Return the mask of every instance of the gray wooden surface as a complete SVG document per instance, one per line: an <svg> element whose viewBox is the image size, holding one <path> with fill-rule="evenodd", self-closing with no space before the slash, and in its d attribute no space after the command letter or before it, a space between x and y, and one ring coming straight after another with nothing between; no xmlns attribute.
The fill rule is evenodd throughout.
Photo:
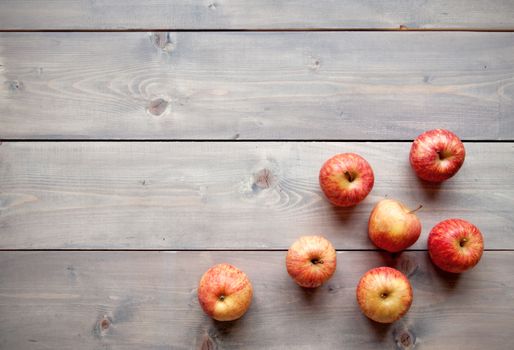
<svg viewBox="0 0 514 350"><path fill-rule="evenodd" d="M440 186L424 183L417 179L408 162L410 143L234 142L4 142L0 147L0 248L9 249L123 248L132 249L285 249L301 234L323 233L339 249L373 248L367 237L367 220L374 204L384 197L396 198L413 208L421 204L425 207L418 214L423 224L423 233L415 248L425 249L427 234L437 222L450 217L460 217L476 224L484 233L486 249L514 249L514 176L514 145L507 143L466 143L467 157L463 167L455 177ZM368 159L375 172L375 188L362 204L350 209L334 209L319 190L318 175L322 162L339 152L356 152Z"/></svg>
<svg viewBox="0 0 514 350"><path fill-rule="evenodd" d="M514 33L456 32L303 32L229 33L225 32L161 33L130 32L126 33L0 33L0 139L306 139L329 140L410 140L425 130L438 127L451 129L466 140L514 140Z"/></svg>
<svg viewBox="0 0 514 350"><path fill-rule="evenodd" d="M290 279L285 268L285 252L5 252L0 255L0 348L6 349L283 349L462 349L495 349L513 349L514 345L511 330L514 319L514 278L512 272L514 252L486 252L480 264L473 270L461 275L447 275L435 270L425 252L407 252L393 258L388 254L373 252L339 252L337 272L328 283L315 291L302 290ZM253 283L255 296L249 312L239 322L215 323L202 314L197 301L196 288L201 275L210 265L224 261L235 264L246 272ZM406 317L390 326L373 323L360 313L355 298L355 287L362 274L369 269L381 265L393 266L408 274L414 289L414 302Z"/></svg>
<svg viewBox="0 0 514 350"><path fill-rule="evenodd" d="M308 0L281 1L273 0L250 1L244 0L151 0L147 1L133 0L1 0L0 29L60 29L218 29L269 29L350 28L377 28L398 29L401 25L411 28L464 28L487 29L514 29L514 3L510 0L454 0L450 1L438 0L379 1L375 0L343 0L331 1L325 0L313 2Z"/></svg>
<svg viewBox="0 0 514 350"><path fill-rule="evenodd" d="M27 349L219 349L513 349L512 326L514 322L514 208L514 2L510 0L309 1L181 0L44 0L0 0L0 69L0 350ZM219 262L231 262L247 272L254 285L254 302L246 317L231 323L215 323L201 312L195 291L199 278L208 267ZM360 313L355 301L355 287L362 273L383 264L405 271L414 287L414 304L405 318L389 326L372 323ZM425 250L427 233L436 222L456 216L473 222L484 232L486 253L474 270L459 276L446 274L432 267ZM450 128L466 141L467 160L456 177L439 186L418 181L407 162L411 139L430 128ZM376 185L369 197L354 209L337 209L328 204L319 189L317 177L320 166L332 154L350 151L362 154L375 169ZM383 197L397 198L413 208L422 203L423 234L412 250L394 256L374 250L367 237L367 218L374 204ZM285 270L285 249L300 235L320 233L328 237L338 249L338 270L329 283L315 291L305 291L294 284Z"/></svg>

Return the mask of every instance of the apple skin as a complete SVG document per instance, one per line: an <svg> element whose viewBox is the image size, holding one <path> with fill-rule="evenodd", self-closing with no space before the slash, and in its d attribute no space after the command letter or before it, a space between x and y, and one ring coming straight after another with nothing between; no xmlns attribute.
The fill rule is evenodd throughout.
<svg viewBox="0 0 514 350"><path fill-rule="evenodd" d="M471 223L461 219L448 219L439 223L431 230L428 240L428 249L432 262L442 270L453 273L461 273L474 267L480 261L484 248L483 237L479 229Z"/></svg>
<svg viewBox="0 0 514 350"><path fill-rule="evenodd" d="M360 280L356 291L357 301L361 310L366 316L374 321L382 323L391 323L399 319L405 315L411 306L413 299L413 293L412 288L408 279L404 274L394 268L386 267L377 267L366 272Z"/></svg>
<svg viewBox="0 0 514 350"><path fill-rule="evenodd" d="M205 272L200 281L198 289L198 299L201 306L205 313L214 319L220 321L231 321L240 318L247 310L250 306L252 300L253 292L252 286L250 281L245 273L232 265L224 263L213 266Z"/></svg>
<svg viewBox="0 0 514 350"><path fill-rule="evenodd" d="M459 137L450 131L442 129L435 129L427 131L417 137L412 144L410 152L410 163L413 169L421 179L431 182L441 182L446 180L455 175L464 163L465 157L465 148Z"/></svg>
<svg viewBox="0 0 514 350"><path fill-rule="evenodd" d="M286 259L286 266L288 273L299 286L307 288L316 288L332 277L336 269L336 251L330 242L322 236L303 236L293 243L289 249Z"/></svg>
<svg viewBox="0 0 514 350"><path fill-rule="evenodd" d="M418 239L421 233L422 227L421 223L415 213L398 201L389 199L384 199L377 203L370 215L368 226L368 232L370 240L379 248L383 249L389 252L399 252L413 245Z"/></svg>
<svg viewBox="0 0 514 350"><path fill-rule="evenodd" d="M369 193L372 189L374 184L374 174L372 169L368 162L362 157L354 153L342 153L334 156L326 161L321 168L319 175L319 180L320 186L325 195L330 202L335 205L344 207L353 206L362 201Z"/></svg>

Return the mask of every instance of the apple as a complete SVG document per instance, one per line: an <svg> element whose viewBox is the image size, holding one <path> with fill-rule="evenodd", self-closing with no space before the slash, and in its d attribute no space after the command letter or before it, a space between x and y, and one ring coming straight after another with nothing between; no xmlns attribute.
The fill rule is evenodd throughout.
<svg viewBox="0 0 514 350"><path fill-rule="evenodd" d="M465 149L463 143L455 134L450 131L442 129L435 129L423 133L416 138L412 144L410 152L410 162L413 169L421 179L431 182L441 182L446 180L455 175L462 165L465 158Z"/></svg>
<svg viewBox="0 0 514 350"><path fill-rule="evenodd" d="M245 273L232 265L224 263L213 266L205 272L200 281L198 289L198 298L201 306L205 313L214 319L220 321L231 321L240 318L247 310L251 304L253 292L252 286L250 281Z"/></svg>
<svg viewBox="0 0 514 350"><path fill-rule="evenodd" d="M431 230L428 240L428 249L431 259L436 266L445 271L453 273L460 273L472 268L478 263L482 256L484 247L482 234L478 228L472 224L462 219L448 219L439 223Z"/></svg>
<svg viewBox="0 0 514 350"><path fill-rule="evenodd" d="M310 288L318 287L331 278L336 269L336 251L330 242L322 236L303 236L293 243L289 249L286 259L286 267L289 274L295 281L299 285L303 287Z"/></svg>
<svg viewBox="0 0 514 350"><path fill-rule="evenodd" d="M383 249L390 252L399 252L409 247L417 241L420 235L422 227L421 223L415 213L421 206L414 210L411 210L398 201L390 199L384 199L377 203L370 215L368 226L368 232L370 240L379 248Z"/></svg>
<svg viewBox="0 0 514 350"><path fill-rule="evenodd" d="M377 267L366 272L360 280L356 289L357 301L362 312L369 318L377 322L384 323L391 323L401 318L409 309L412 303L413 297L413 293L412 288L408 279L404 274L394 268L386 267Z"/></svg>
<svg viewBox="0 0 514 350"><path fill-rule="evenodd" d="M320 186L325 195L332 204L343 207L354 206L363 200L373 188L374 180L374 175L371 167L367 161L362 157L353 153L338 154L327 160L323 165L320 171L319 176Z"/></svg>

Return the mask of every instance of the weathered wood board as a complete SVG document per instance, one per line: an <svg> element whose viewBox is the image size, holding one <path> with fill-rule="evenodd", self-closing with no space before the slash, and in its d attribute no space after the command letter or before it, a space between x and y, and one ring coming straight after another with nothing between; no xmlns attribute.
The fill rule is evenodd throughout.
<svg viewBox="0 0 514 350"><path fill-rule="evenodd" d="M509 143L466 143L467 157L463 167L455 177L440 186L421 182L411 170L408 160L410 143L252 142L4 142L0 147L0 249L62 249L73 248L108 249L286 249L299 235L320 233L326 236L340 249L364 249L373 248L367 236L367 221L373 205L383 197L396 198L413 208L421 204L425 207L418 214L423 224L423 235L413 248L425 249L428 232L438 222L449 217L460 217L476 224L485 234L486 249L514 249L514 176L514 145ZM335 153L356 152L368 160L375 171L375 188L362 204L350 209L337 209L329 204L319 189L318 174L323 162Z"/></svg>
<svg viewBox="0 0 514 350"><path fill-rule="evenodd" d="M412 349L460 349L465 344L465 349L513 349L514 345L511 330L514 319L514 278L512 272L514 252L486 252L480 264L473 270L461 275L447 275L435 270L425 252L406 252L395 258L375 252L339 252L337 272L327 284L314 291L303 290L290 279L285 268L285 252L1 252L0 257L0 348L5 349L296 349ZM360 312L355 300L355 288L361 275L370 268L383 265L393 266L407 273L414 288L414 302L406 317L390 326L380 325L367 320ZM220 262L231 262L248 273L254 288L254 301L248 313L238 322L216 323L204 316L197 301L196 287L200 276L211 265Z"/></svg>
<svg viewBox="0 0 514 350"><path fill-rule="evenodd" d="M314 2L306 0L283 1L269 0L252 1L242 0L153 0L146 1L130 0L44 0L3 0L0 15L0 29L25 30L130 29L291 29L334 28L377 28L398 29L401 25L411 28L462 28L485 29L514 29L514 3L509 0L454 0L450 1L436 0L427 1L421 0L396 1L356 0L321 1Z"/></svg>
<svg viewBox="0 0 514 350"><path fill-rule="evenodd" d="M438 127L451 129L465 140L514 140L514 33L458 32L247 32L142 33L0 33L0 139L202 139L389 140L410 140L425 130Z"/></svg>
<svg viewBox="0 0 514 350"><path fill-rule="evenodd" d="M514 274L514 0L307 1L185 0L0 0L0 350L23 349L210 349L423 349L514 349ZM372 323L359 312L355 299L355 286L366 270L383 265L396 267L408 276L414 288L414 304L405 318L389 326ZM254 286L254 301L248 313L237 322L219 323L202 314L195 291L201 274L214 263L230 262L247 272ZM484 233L486 251L476 268L459 276L435 270L425 249L428 232L438 221L455 216L474 222ZM466 141L467 159L457 176L439 186L418 180L407 163L411 139L430 128L450 128ZM363 154L375 171L376 185L368 198L356 208L335 208L323 197L318 184L318 170L327 158L342 151ZM410 207L424 206L418 214L424 226L421 238L409 251L393 255L375 250L367 236L367 219L374 204L384 197L399 199ZM304 234L324 234L338 249L338 271L326 285L314 291L301 289L287 276L284 252L295 239Z"/></svg>

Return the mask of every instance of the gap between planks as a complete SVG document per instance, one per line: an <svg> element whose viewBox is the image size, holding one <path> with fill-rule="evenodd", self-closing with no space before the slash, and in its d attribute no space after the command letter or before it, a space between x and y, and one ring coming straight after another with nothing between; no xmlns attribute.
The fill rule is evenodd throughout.
<svg viewBox="0 0 514 350"><path fill-rule="evenodd" d="M196 142L200 143L205 142L224 142L231 143L244 142L242 143L251 142L255 143L262 142L267 142L271 143L276 142L287 142L320 143L329 142L338 143L345 142L382 143L405 143L412 142L414 139L395 139L397 140L387 139L382 140L376 139L294 139L246 139L242 138L236 139L45 139L31 138L29 139L0 139L0 144L3 142L20 143L27 142L53 142L58 143L77 142L87 142L91 143L98 142L118 142L122 143L139 142L154 142L179 143ZM467 143L514 143L514 140L507 139L495 140L477 140L461 139L462 142Z"/></svg>
<svg viewBox="0 0 514 350"><path fill-rule="evenodd" d="M489 29L473 28L411 28L401 25L399 27L383 28L281 28L259 29L230 28L216 29L195 29L173 28L160 28L156 29L146 28L122 29L73 29L69 28L65 29L0 29L0 33L33 32L104 32L108 33L113 32L494 32L514 32L514 28L493 28Z"/></svg>
<svg viewBox="0 0 514 350"><path fill-rule="evenodd" d="M111 252L109 251L116 252L287 252L289 249L277 248L262 249L228 248L217 248L211 249L207 248L201 249L142 249L133 248L135 249L106 248L100 249L95 248L87 249L89 248L79 249L75 248L67 249L33 249L30 248L26 249L0 249L0 253L3 252ZM398 255L404 252L425 252L429 250L425 249L407 249L403 251L394 253L387 252L379 249L353 249L334 249L338 252L374 252L394 255ZM483 252L513 252L514 249L492 248L486 248Z"/></svg>

